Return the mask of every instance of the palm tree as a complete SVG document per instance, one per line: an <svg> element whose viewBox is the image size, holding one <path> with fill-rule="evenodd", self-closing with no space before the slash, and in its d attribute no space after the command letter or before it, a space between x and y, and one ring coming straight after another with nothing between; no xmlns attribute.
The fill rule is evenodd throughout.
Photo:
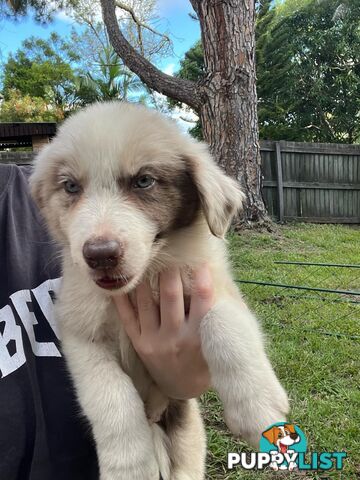
<svg viewBox="0 0 360 480"><path fill-rule="evenodd" d="M114 99L123 100L134 100L144 102L147 93L143 84L131 71L124 66L112 46L108 45L99 55L98 70L95 74L89 72L79 76L77 80L78 96L84 104L96 101L102 101Z"/></svg>

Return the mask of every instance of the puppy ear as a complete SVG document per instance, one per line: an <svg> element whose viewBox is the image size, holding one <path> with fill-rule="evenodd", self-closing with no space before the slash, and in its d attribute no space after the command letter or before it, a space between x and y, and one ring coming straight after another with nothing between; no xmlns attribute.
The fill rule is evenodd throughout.
<svg viewBox="0 0 360 480"><path fill-rule="evenodd" d="M262 435L271 443L275 445L276 438L275 440L276 432L276 427L272 427L264 432L263 433Z"/></svg>
<svg viewBox="0 0 360 480"><path fill-rule="evenodd" d="M186 158L185 160L193 180L198 190L202 208L211 232L218 237L224 237L232 219L241 208L245 196L242 192L237 182L226 175L220 167L216 165L214 161L203 144L196 145L198 151L193 155Z"/></svg>

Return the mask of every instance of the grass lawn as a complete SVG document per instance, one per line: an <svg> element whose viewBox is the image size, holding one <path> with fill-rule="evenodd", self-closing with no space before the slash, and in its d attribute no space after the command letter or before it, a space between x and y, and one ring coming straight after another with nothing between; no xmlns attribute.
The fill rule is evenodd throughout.
<svg viewBox="0 0 360 480"><path fill-rule="evenodd" d="M239 284L248 302L261 320L267 339L267 350L277 373L289 395L291 406L289 420L299 425L307 436L309 452L336 451L347 451L344 470L302 474L278 473L267 470L263 472L249 472L242 469L227 470L227 452L252 451L245 443L233 439L223 422L221 405L212 391L202 397L202 407L207 426L209 450L207 468L207 479L278 479L285 478L355 480L360 478L360 307L350 301L360 297ZM251 280L334 289L360 291L360 269L310 267L273 264L275 260L351 264L360 264L360 229L343 226L297 224L278 227L275 234L247 232L229 236L229 246L236 279Z"/></svg>

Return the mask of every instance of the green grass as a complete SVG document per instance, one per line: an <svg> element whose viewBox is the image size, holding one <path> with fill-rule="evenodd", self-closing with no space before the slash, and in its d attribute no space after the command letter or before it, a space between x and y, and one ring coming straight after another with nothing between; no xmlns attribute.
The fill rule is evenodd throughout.
<svg viewBox="0 0 360 480"><path fill-rule="evenodd" d="M221 405L213 391L203 396L202 407L206 421L209 450L207 468L207 479L273 479L278 478L327 479L360 479L360 375L360 306L348 301L356 297L239 284L241 291L261 321L267 340L267 350L276 371L289 395L291 406L289 420L298 424L308 438L308 451L346 451L348 456L343 472L333 471L303 474L277 473L271 471L249 472L241 469L227 470L227 452L252 451L244 442L232 438L223 421ZM273 263L278 260L350 264L360 264L360 229L343 226L297 224L278 227L275 234L248 232L229 236L229 249L234 268L235 278L334 289L360 291L360 269L306 267L279 265Z"/></svg>

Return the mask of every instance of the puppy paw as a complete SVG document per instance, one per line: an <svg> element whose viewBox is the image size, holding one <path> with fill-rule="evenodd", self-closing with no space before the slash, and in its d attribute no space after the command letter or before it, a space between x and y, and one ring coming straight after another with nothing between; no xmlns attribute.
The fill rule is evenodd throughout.
<svg viewBox="0 0 360 480"><path fill-rule="evenodd" d="M238 395L234 395L224 403L224 415L225 421L231 432L235 435L241 437L254 447L258 447L262 433L270 425L277 422L285 421L289 408L287 395L279 383L277 383L270 390L269 388L250 395L240 391Z"/></svg>
<svg viewBox="0 0 360 480"><path fill-rule="evenodd" d="M140 435L127 444L123 444L123 448L116 450L98 449L98 453L100 472L100 480L159 480L160 476L160 469L158 461L155 454L155 446L152 438L144 438Z"/></svg>

